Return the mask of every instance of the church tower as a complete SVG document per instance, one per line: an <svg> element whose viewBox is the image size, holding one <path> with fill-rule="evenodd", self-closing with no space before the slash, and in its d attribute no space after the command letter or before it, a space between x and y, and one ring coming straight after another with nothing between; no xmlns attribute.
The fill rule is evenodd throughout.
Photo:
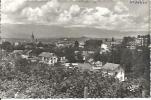
<svg viewBox="0 0 151 100"><path fill-rule="evenodd" d="M31 40L33 42L35 42L35 37L32 31Z"/></svg>
<svg viewBox="0 0 151 100"><path fill-rule="evenodd" d="M0 46L2 43L2 39L0 35Z"/></svg>
<svg viewBox="0 0 151 100"><path fill-rule="evenodd" d="M0 35L0 61L2 58L2 39Z"/></svg>

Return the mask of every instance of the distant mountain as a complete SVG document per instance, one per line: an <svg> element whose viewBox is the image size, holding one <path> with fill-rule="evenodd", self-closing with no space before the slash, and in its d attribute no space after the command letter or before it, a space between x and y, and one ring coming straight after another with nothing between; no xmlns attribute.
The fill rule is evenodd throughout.
<svg viewBox="0 0 151 100"><path fill-rule="evenodd" d="M138 32L132 31L124 31L108 30L96 28L84 27L66 27L54 25L41 25L23 24L2 24L1 27L2 37L9 38L30 38L30 37L32 33L33 32L36 38L59 38L63 37L70 38L80 38L78 37L87 38L111 38L113 37L118 38L122 38L124 36L135 36L144 34L148 34L148 32L142 31L136 31Z"/></svg>

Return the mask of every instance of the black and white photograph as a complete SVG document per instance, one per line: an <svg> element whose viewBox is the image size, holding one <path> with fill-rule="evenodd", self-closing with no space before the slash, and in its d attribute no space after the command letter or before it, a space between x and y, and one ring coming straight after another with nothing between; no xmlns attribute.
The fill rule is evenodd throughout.
<svg viewBox="0 0 151 100"><path fill-rule="evenodd" d="M150 0L1 0L0 3L1 12L0 33L0 99L47 99L60 98L58 99L67 98L141 98L150 98L150 79L150 61L151 63L150 56L151 49L150 38L150 7Z"/></svg>

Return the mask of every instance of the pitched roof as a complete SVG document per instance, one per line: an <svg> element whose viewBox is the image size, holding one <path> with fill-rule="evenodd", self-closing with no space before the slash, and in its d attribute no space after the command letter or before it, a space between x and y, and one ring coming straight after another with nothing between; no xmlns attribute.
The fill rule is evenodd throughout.
<svg viewBox="0 0 151 100"><path fill-rule="evenodd" d="M112 71L117 69L120 65L118 64L110 63L106 63L102 68L106 70L112 70Z"/></svg>
<svg viewBox="0 0 151 100"><path fill-rule="evenodd" d="M23 50L14 50L13 53L23 53Z"/></svg>
<svg viewBox="0 0 151 100"><path fill-rule="evenodd" d="M52 53L47 52L43 52L38 56L43 57L53 57L55 55Z"/></svg>

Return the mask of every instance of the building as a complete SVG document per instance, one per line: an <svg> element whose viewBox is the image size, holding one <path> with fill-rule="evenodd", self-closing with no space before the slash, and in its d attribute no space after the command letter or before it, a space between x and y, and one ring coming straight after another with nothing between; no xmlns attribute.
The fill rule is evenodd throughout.
<svg viewBox="0 0 151 100"><path fill-rule="evenodd" d="M136 49L136 41L130 41L127 45L126 47L129 49L133 50Z"/></svg>
<svg viewBox="0 0 151 100"><path fill-rule="evenodd" d="M103 63L100 61L96 61L98 62L94 62L94 64L92 68L95 70L98 69L102 69Z"/></svg>
<svg viewBox="0 0 151 100"><path fill-rule="evenodd" d="M103 72L109 74L107 75L112 75L116 77L118 79L120 80L118 81L124 81L125 79L125 72L123 68L118 64L110 63L106 63L106 64L102 66L102 68Z"/></svg>
<svg viewBox="0 0 151 100"><path fill-rule="evenodd" d="M63 63L67 62L67 60L65 56L61 56L63 57L59 57L59 62Z"/></svg>
<svg viewBox="0 0 151 100"><path fill-rule="evenodd" d="M141 35L143 36L139 35L138 35L136 39L136 44L139 46L148 46L149 44L150 39L150 35Z"/></svg>
<svg viewBox="0 0 151 100"><path fill-rule="evenodd" d="M85 42L81 41L80 43L79 41L79 46L80 48L84 48L85 44Z"/></svg>
<svg viewBox="0 0 151 100"><path fill-rule="evenodd" d="M58 62L58 60L57 56L53 53L46 52L42 52L39 56L42 62L50 65L53 65Z"/></svg>
<svg viewBox="0 0 151 100"><path fill-rule="evenodd" d="M22 44L20 42L16 42L15 41L14 46L18 46Z"/></svg>
<svg viewBox="0 0 151 100"><path fill-rule="evenodd" d="M15 58L21 57L22 53L23 55L23 50L15 50L11 53L10 54L11 56Z"/></svg>
<svg viewBox="0 0 151 100"><path fill-rule="evenodd" d="M101 47L100 54L108 52L109 50L108 46L106 44L102 44Z"/></svg>
<svg viewBox="0 0 151 100"><path fill-rule="evenodd" d="M110 42L111 47L114 47L121 44L121 42L119 41L112 41L114 42Z"/></svg>

